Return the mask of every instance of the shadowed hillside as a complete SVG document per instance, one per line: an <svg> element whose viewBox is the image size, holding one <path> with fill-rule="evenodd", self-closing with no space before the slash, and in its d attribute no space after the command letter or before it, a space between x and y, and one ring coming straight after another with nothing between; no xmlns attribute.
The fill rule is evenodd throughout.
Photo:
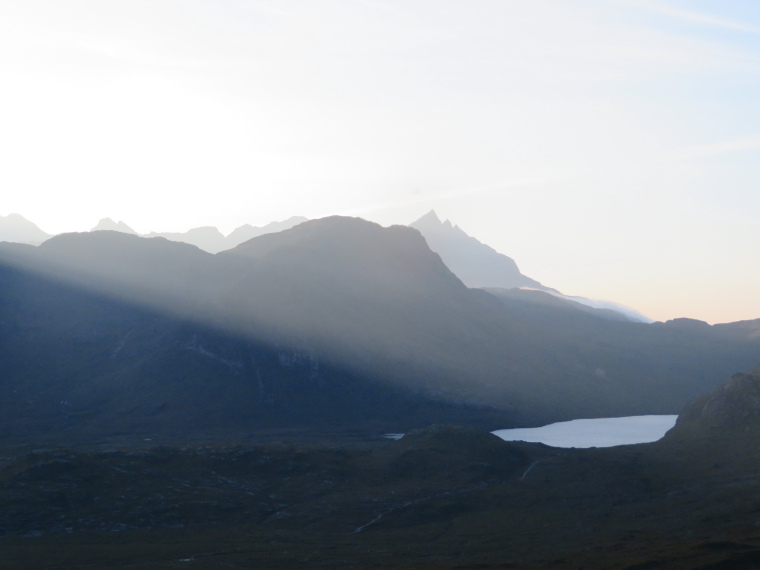
<svg viewBox="0 0 760 570"><path fill-rule="evenodd" d="M226 429L233 433L262 427L325 426L402 431L436 422L466 422L497 429L575 418L675 412L689 399L708 390L732 369L753 365L760 345L757 321L717 326L684 320L650 325L609 320L609 314L569 304L535 303L515 295L495 295L465 287L415 229L399 226L386 228L355 218L332 217L304 223L289 230L257 237L229 251L213 256L191 245L106 231L56 236L39 247L3 245L0 272L4 294L0 301L0 350L6 418L3 431L10 436L59 433L113 435L137 429L170 437Z"/></svg>

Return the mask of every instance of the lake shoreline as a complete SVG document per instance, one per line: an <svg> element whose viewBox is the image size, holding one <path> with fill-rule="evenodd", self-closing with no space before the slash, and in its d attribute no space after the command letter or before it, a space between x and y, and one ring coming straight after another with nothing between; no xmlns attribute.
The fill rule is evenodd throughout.
<svg viewBox="0 0 760 570"><path fill-rule="evenodd" d="M654 442L662 438L675 424L678 415L646 415L612 418L580 419L555 423L535 428L521 428L496 430L491 433L506 441L522 441L534 443L542 443L553 447L572 448L610 447Z"/></svg>

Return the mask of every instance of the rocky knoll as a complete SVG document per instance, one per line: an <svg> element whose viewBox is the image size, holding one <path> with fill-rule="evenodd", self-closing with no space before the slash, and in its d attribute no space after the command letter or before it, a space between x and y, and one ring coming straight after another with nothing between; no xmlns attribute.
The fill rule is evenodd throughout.
<svg viewBox="0 0 760 570"><path fill-rule="evenodd" d="M747 372L734 374L728 381L712 393L699 398L687 406L679 416L677 425L707 428L715 428L746 427L760 421L760 365Z"/></svg>

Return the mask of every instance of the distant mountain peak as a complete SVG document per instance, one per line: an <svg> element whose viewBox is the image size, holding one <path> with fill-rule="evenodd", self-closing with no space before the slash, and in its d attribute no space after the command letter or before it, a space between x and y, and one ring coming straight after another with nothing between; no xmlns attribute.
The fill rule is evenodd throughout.
<svg viewBox="0 0 760 570"><path fill-rule="evenodd" d="M432 209L416 221L411 224L411 226L423 224L426 225L435 225L437 226L442 224L442 222L436 213L434 209Z"/></svg>
<svg viewBox="0 0 760 570"><path fill-rule="evenodd" d="M378 298L389 291L408 297L413 290L428 297L434 292L443 289L461 292L466 289L462 283L430 248L419 232L406 226L395 225L387 227L356 217L330 216L305 222L289 229L256 237L222 253L222 257L230 258L243 256L261 261L277 260L277 271L287 266L294 275L313 283L324 283L334 272L342 272L351 283L345 290L348 295L353 291L376 290Z"/></svg>
<svg viewBox="0 0 760 570"><path fill-rule="evenodd" d="M193 235L213 237L215 238L219 237L224 238L224 236L219 230L219 229L213 226L202 226L200 227L193 228L184 233L187 235Z"/></svg>
<svg viewBox="0 0 760 570"><path fill-rule="evenodd" d="M292 228L308 220L309 219L301 216L293 216L283 221L272 222L261 227L254 226L246 224L235 229L227 236L228 249L233 248L250 239L270 233L274 233Z"/></svg>
<svg viewBox="0 0 760 570"><path fill-rule="evenodd" d="M137 235L136 231L122 221L115 222L112 218L107 217L101 219L95 227L93 227L91 231L104 231L104 230L121 232L133 235Z"/></svg>
<svg viewBox="0 0 760 570"><path fill-rule="evenodd" d="M43 231L35 224L17 213L11 213L6 216L0 215L0 242L4 241L11 242L38 245L52 236Z"/></svg>
<svg viewBox="0 0 760 570"><path fill-rule="evenodd" d="M422 228L428 231L449 231L453 230L466 236L467 234L449 220L441 220L433 208L430 211L414 222L408 225L422 232Z"/></svg>
<svg viewBox="0 0 760 570"><path fill-rule="evenodd" d="M448 220L442 222L434 210L408 225L421 233L432 250L440 255L444 263L469 287L477 288L490 287L510 288L527 287L542 290L551 290L538 282L522 274L513 259L497 251L468 234Z"/></svg>

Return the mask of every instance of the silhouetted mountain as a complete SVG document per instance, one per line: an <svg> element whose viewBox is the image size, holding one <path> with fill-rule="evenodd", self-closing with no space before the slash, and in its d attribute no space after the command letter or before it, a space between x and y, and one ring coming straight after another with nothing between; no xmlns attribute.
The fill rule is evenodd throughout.
<svg viewBox="0 0 760 570"><path fill-rule="evenodd" d="M122 221L116 222L110 218L104 218L99 221L97 225L89 231L116 231L134 235L138 235L136 231Z"/></svg>
<svg viewBox="0 0 760 570"><path fill-rule="evenodd" d="M258 236L290 228L308 219L303 217L294 216L283 221L272 222L261 227L246 224L237 228L226 237L216 228L208 226L191 229L185 232L152 232L148 234L140 234L123 221L116 221L107 217L100 220L90 231L112 231L145 237L162 237L169 240L191 244L210 253L215 253L232 248L243 242ZM38 245L54 236L44 232L37 226L18 214L10 214L6 216L0 216L0 241Z"/></svg>
<svg viewBox="0 0 760 570"><path fill-rule="evenodd" d="M248 224L239 227L234 230L228 236L224 236L217 228L209 226L194 228L184 232L153 232L146 234L139 234L123 222L115 222L109 218L102 219L91 231L107 230L148 237L160 237L173 241L190 244L210 253L216 253L232 248L249 239L269 233L281 231L292 227L308 219L295 216L283 221L270 223L262 227L255 227Z"/></svg>
<svg viewBox="0 0 760 570"><path fill-rule="evenodd" d="M272 222L261 227L254 226L246 224L235 229L226 237L227 245L226 249L230 249L248 240L258 236L270 233L274 233L289 229L308 220L308 218L298 216L294 216L282 221Z"/></svg>
<svg viewBox="0 0 760 570"><path fill-rule="evenodd" d="M269 425L375 425L394 432L439 421L466 421L497 428L584 417L675 412L694 396L712 389L716 378L755 362L760 344L760 321L717 326L685 326L680 322L648 325L610 320L570 303L533 302L534 291L496 296L466 287L429 248L417 230L401 226L386 228L359 219L335 217L307 222L282 232L260 236L221 254L211 255L191 245L106 231L56 236L38 248L9 244L1 248L0 353L7 421L15 435L43 430L113 433L137 428L163 433L198 429L201 425L230 430Z"/></svg>
<svg viewBox="0 0 760 570"><path fill-rule="evenodd" d="M43 248L4 247L1 276L4 295L0 304L0 349L3 373L3 432L7 438L44 432L81 439L84 434L144 433L196 435L215 429L228 433L251 427L379 423L407 428L444 417L482 421L499 414L451 404L385 383L368 382L332 356L292 342L299 332L267 319L266 305L278 299L255 298L252 305L247 298L258 283L238 273L247 269L249 260L237 257L217 258L190 245L105 231L57 236ZM240 298L229 284L239 277ZM273 284L261 281L261 286L270 291ZM288 308L280 304L277 310L285 315Z"/></svg>
<svg viewBox="0 0 760 570"><path fill-rule="evenodd" d="M0 216L0 241L38 245L53 236L43 231L36 225L18 214L12 213L6 216Z"/></svg>
<svg viewBox="0 0 760 570"><path fill-rule="evenodd" d="M514 260L496 251L489 246L468 235L457 226L448 221L442 222L433 210L409 225L422 233L432 250L439 254L445 263L468 287L494 289L526 288L549 292L559 297L598 309L614 311L627 320L638 322L652 322L652 320L638 312L613 302L589 299L578 296L566 296L557 291L521 274Z"/></svg>
<svg viewBox="0 0 760 570"><path fill-rule="evenodd" d="M206 226L192 229L185 232L151 232L144 237L162 237L168 240L190 244L211 253L216 253L228 248L225 236L215 227Z"/></svg>
<svg viewBox="0 0 760 570"><path fill-rule="evenodd" d="M432 210L408 226L418 230L425 238L430 248L440 255L446 265L469 287L478 288L496 287L501 288L510 288L523 287L544 290L550 290L539 282L521 274L516 263L509 257L498 252L467 234L449 221L442 222Z"/></svg>

